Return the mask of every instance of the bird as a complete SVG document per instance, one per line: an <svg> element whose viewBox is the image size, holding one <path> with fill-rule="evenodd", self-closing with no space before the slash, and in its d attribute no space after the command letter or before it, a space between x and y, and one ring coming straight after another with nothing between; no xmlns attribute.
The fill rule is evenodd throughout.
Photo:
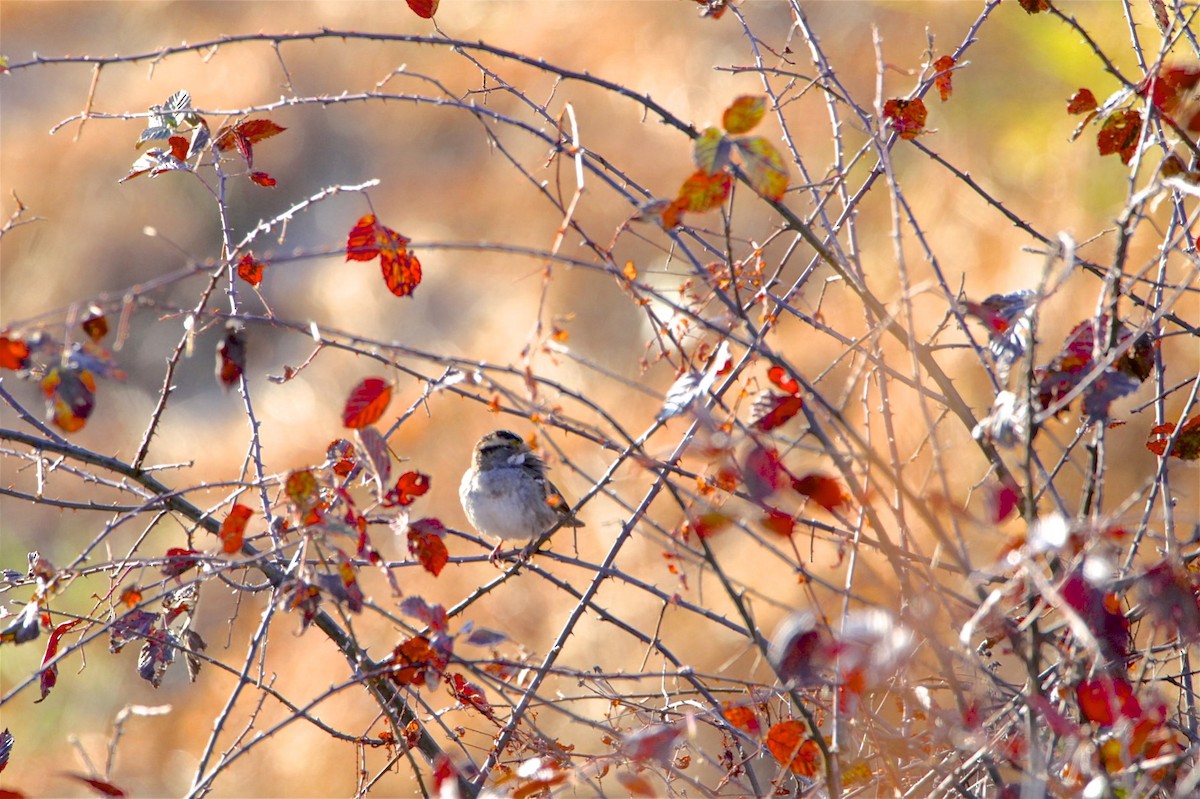
<svg viewBox="0 0 1200 799"><path fill-rule="evenodd" d="M584 523L575 516L563 495L546 476L547 467L520 436L508 430L497 430L483 436L474 448L470 465L460 483L459 495L462 506L471 525L483 534L500 540L488 559L496 561L503 540L525 539L530 547L540 535L558 526L583 527Z"/></svg>

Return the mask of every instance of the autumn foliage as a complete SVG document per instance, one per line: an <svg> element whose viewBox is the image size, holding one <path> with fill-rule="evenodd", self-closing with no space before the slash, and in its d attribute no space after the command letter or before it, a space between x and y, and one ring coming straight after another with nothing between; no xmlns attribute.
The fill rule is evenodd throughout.
<svg viewBox="0 0 1200 799"><path fill-rule="evenodd" d="M1044 2L884 6L712 0L597 10L555 3L509 19L485 4L409 2L343 11L346 28L285 3L278 20L238 6L230 30L179 37L140 27L116 45L71 24L72 56L8 8L0 72L16 110L0 119L6 195L0 330L0 436L5 534L0 541L0 796L84 795L790 796L1190 796L1199 781L1194 657L1200 640L1199 347L1200 70L1194 16L1185 6ZM587 525L499 543L471 528L458 502L459 485L479 436L499 428L517 430L531 449L503 453L530 485L566 503ZM555 38L524 38L552 20Z"/></svg>

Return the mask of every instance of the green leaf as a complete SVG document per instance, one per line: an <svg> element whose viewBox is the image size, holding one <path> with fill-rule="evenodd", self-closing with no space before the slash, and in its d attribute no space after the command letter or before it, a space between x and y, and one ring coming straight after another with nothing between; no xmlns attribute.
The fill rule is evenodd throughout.
<svg viewBox="0 0 1200 799"><path fill-rule="evenodd" d="M727 166L729 162L731 146L727 137L717 127L708 127L694 143L693 154L693 161L699 169L710 175L714 174Z"/></svg>
<svg viewBox="0 0 1200 799"><path fill-rule="evenodd" d="M743 137L734 141L752 187L765 198L778 201L783 197L788 187L788 172L780 152L765 137Z"/></svg>

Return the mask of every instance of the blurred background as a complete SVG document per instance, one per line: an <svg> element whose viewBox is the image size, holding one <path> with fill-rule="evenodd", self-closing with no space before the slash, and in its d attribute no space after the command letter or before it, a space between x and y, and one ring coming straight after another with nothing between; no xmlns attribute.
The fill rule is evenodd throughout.
<svg viewBox="0 0 1200 799"><path fill-rule="evenodd" d="M17 332L43 328L61 339L94 299L114 300L167 273L220 259L221 224L210 188L183 173L116 182L130 171L144 118L96 118L59 124L88 107L96 116L136 114L183 88L213 124L286 97L325 97L382 91L416 99L292 105L261 112L288 130L255 147L254 165L279 181L273 190L231 180L228 201L233 238L329 186L381 181L367 195L349 192L310 206L253 252L270 259L261 293L274 316L431 353L419 368L437 377L437 358L463 358L516 367L508 388L520 394L524 366L605 408L634 435L648 427L679 365L656 360L649 318L571 233L559 251L580 266L554 265L543 299L545 260L520 251L550 249L563 219L529 178L566 202L576 187L572 166L512 123L551 127L471 60L444 47L358 39L233 44L136 63L35 65L0 77L0 216L22 204L40 220L7 233L0 244L0 326ZM946 104L928 96L930 134L922 140L1048 236L1066 230L1101 264L1112 250L1111 227L1128 189L1125 166L1097 154L1090 134L1073 143L1066 101L1082 85L1102 100L1118 86L1066 26L1006 2L979 33ZM436 23L451 38L488 44L608 80L647 96L695 127L714 124L733 97L763 90L745 30L732 13L713 21L685 0L533 2L443 0ZM126 704L172 705L171 713L128 723L112 778L133 795L177 795L187 790L196 758L233 683L230 675L211 668L195 685L173 671L160 690L135 677L133 648L111 657L102 639L60 669L59 685L42 705L28 689L2 707L18 746L1 783L38 796L87 794L52 773L88 770L68 741L100 763L115 714ZM12 66L39 56L130 55L237 34L334 30L432 35L435 29L400 2L6 2L0 4L0 52ZM692 170L689 140L616 94L483 53L467 53L554 116L572 105L582 146L608 160L613 187L591 174L575 218L599 244L607 244L635 210L628 197L669 196ZM351 385L379 374L397 382L391 416L418 402L425 385L362 358L327 350L286 384L268 380L310 356L311 338L265 326L251 331L248 369L267 470L276 474L321 463L328 442L344 435L339 413ZM804 6L846 91L866 106L910 91L923 64L957 47L980 10L978 3L824 2ZM950 283L974 299L1036 284L1045 263L1028 238L912 147L894 151L898 176ZM200 328L150 452L151 464L186 464L159 475L173 486L242 479L249 438L242 400L213 380L213 354L222 326ZM153 294L156 306L137 311L115 359L127 378L101 381L94 414L72 442L126 459L135 451L162 386L165 362L184 332L177 308L191 308L207 278L199 274ZM499 426L536 433L529 419L494 415L485 404L439 392L418 408L389 440L393 450L433 480L414 512L465 530L457 484L477 437ZM353 747L297 722L234 765L214 795L329 796L352 794L357 776ZM24 571L30 549L62 565L102 532L105 519L1 498L0 568ZM545 583L514 579L473 608L477 624L502 630L537 662L574 601ZM269 645L268 672L283 695L312 697L351 676L328 642L283 616ZM394 298L382 285L376 264L346 263L340 249L354 220L369 212L411 240L425 271L413 298ZM887 196L882 190L859 211L860 257L876 295L891 303L900 295ZM761 609L764 630L804 596L792 572L733 539L716 540L731 569L771 594ZM235 666L259 615L212 591L203 610L209 654ZM663 589L732 612L672 571L661 536L647 533L622 551L620 566ZM735 636L697 639L683 626L669 633L680 654L699 668L764 677L766 672ZM753 1L740 7L749 28L806 76L812 69L785 3ZM671 262L661 231L626 232L613 257L662 288L683 284L687 271ZM555 480L571 499L585 494L612 456L584 440L546 431L570 462L555 462ZM832 150L828 117L815 90L788 111L796 146L822 178ZM1099 281L1080 274L1052 298L1040 323L1045 342L1057 342L1095 307ZM638 669L645 654L597 621L578 630L572 662ZM1137 79L1124 23L1103 3L1063 3L1127 74ZM462 564L435 580L414 568L405 571L404 591L449 605L495 573L487 564ZM1139 488L1156 467L1140 424L1113 431L1112 447L1128 453L1109 475L1114 498ZM795 302L842 331L859 332L863 315L851 296L823 276ZM844 346L790 322L781 327L777 347L811 376L828 367ZM628 513L603 494L587 507L577 546L584 557L601 558ZM318 716L341 729L380 732L365 694L352 687L319 704ZM948 353L941 362L981 416L993 390L972 355ZM0 649L0 687L6 695L35 672L43 649L35 645ZM631 607L615 588L598 599L647 632L669 611L640 594ZM747 198L738 220L738 237L762 243L779 222ZM377 658L396 645L395 629L371 616L356 631ZM612 490L636 502L654 476L630 463L615 475ZM135 522L95 552L95 560L117 557L147 528ZM913 300L927 331L942 321L946 302L934 293ZM4 387L36 414L43 404L36 385L5 375ZM536 403L599 424L570 395L547 392ZM186 529L165 522L151 528L155 552L187 542ZM1196 345L1176 340L1165 345L1164 360L1196 372ZM403 768L376 787L378 795L409 795L414 788ZM954 499L963 503L985 470L952 475ZM474 746L487 746L479 718L451 712ZM603 749L595 732L554 728L564 741ZM827 547L812 560L836 581L842 561ZM926 428L916 423L899 430L902 448L918 447ZM403 558L403 541L373 533L386 558ZM647 446L666 457L684 422ZM680 516L665 504L650 515L669 532ZM1004 542L977 529L981 559ZM1186 320L1200 317L1194 294L1175 309ZM919 281L929 279L924 258L913 249L910 265ZM265 314L264 304L242 285L243 308ZM1154 242L1138 240L1132 262L1152 259ZM4 460L4 485L31 485ZM876 35L881 43L883 98L877 98ZM267 702L258 727L288 714ZM474 102L488 113L477 115L436 98ZM552 328L569 356L543 349ZM63 476L55 488L75 497L84 488ZM221 501L228 488L192 497L199 504ZM811 469L828 465L818 451L800 456ZM22 424L7 405L0 412L5 428ZM856 186L875 161L867 158L850 178ZM768 117L763 133L778 142L779 127ZM845 137L855 147L865 139L851 125ZM575 712L604 715L593 699ZM693 220L717 229L717 214Z"/></svg>

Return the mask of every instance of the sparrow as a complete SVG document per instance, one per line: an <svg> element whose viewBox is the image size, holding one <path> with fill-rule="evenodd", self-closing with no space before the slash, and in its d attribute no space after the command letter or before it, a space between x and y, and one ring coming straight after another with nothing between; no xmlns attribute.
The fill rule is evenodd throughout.
<svg viewBox="0 0 1200 799"><path fill-rule="evenodd" d="M498 430L484 436L477 444L472 455L470 467L464 474L460 484L459 497L467 518L475 529L485 535L500 539L524 539L531 545L538 536L557 526L583 527L584 523L575 517L564 497L546 476L547 467L519 435L506 430ZM501 546L498 542L490 558L495 561Z"/></svg>

